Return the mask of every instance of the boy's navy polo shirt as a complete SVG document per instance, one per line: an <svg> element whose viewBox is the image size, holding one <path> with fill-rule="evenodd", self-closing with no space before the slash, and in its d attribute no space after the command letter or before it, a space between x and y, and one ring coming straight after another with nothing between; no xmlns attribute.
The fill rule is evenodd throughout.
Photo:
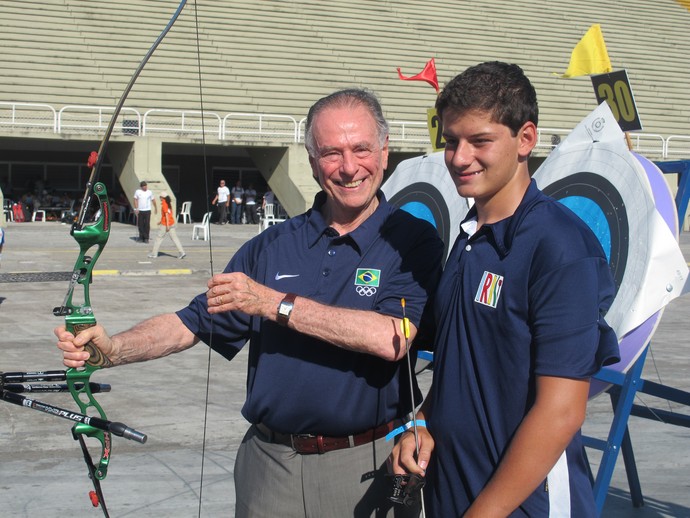
<svg viewBox="0 0 690 518"><path fill-rule="evenodd" d="M446 263L434 303L437 328L429 428L437 444L428 471L429 484L426 494L432 516L461 516L493 475L510 441L534 401L536 374L581 379L593 376L603 365L618 361L618 345L615 335L603 318L613 299L614 286L607 260L593 233L573 212L540 192L533 181L513 217L482 227L472 236L461 232ZM565 516L595 516L594 503L579 432L547 479L511 516L561 516L557 511L566 511ZM477 216L473 209L465 221Z"/></svg>
<svg viewBox="0 0 690 518"><path fill-rule="evenodd" d="M247 397L242 413L250 423L262 423L276 431L286 433L307 433L340 436L361 432L403 416L412 410L406 361L389 362L375 356L345 350L263 319L236 312L215 315L212 324L203 293L177 314L192 333L230 360L250 340ZM378 194L380 202L375 212L353 232L340 237L327 226L320 211L326 199L320 192L312 209L279 225L272 226L244 245L230 261L224 272L241 271L258 282L282 292L290 292L330 305L377 312L401 318L401 298L405 298L407 318L418 327L427 301L434 293L440 276L443 245L433 226L389 204L382 193Z"/></svg>

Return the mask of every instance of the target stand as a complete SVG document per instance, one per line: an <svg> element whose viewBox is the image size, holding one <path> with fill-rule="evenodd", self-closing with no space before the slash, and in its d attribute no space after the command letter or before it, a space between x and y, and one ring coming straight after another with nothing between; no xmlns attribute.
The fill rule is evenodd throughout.
<svg viewBox="0 0 690 518"><path fill-rule="evenodd" d="M690 407L690 393L645 380L641 376L651 340L667 303L681 294L687 273L687 265L677 244L678 222L676 203L659 168L644 157L628 151L618 127L610 118L606 107L600 106L574 130L565 142L550 155L534 176L542 190L570 208L588 224L599 240L607 255L616 286L616 297L605 318L618 334L621 360L614 365L603 368L591 380L590 399L605 392L611 399L613 416L606 440L583 435L583 446L601 451L602 455L595 478L590 472L597 512L601 516L618 456L622 452L633 507L642 507L644 502L628 424L631 415L690 428L690 416L634 404L638 394L646 394Z"/></svg>
<svg viewBox="0 0 690 518"><path fill-rule="evenodd" d="M656 164L664 174L678 174L678 184L677 193L675 199L678 214L681 221L681 227L683 227L682 223L685 219L690 201L690 160L676 160L678 161L656 162Z"/></svg>
<svg viewBox="0 0 690 518"><path fill-rule="evenodd" d="M594 495L598 513L601 516L619 452L622 454L633 507L642 507L644 502L627 421L631 415L674 425L690 428L690 416L659 408L652 408L634 403L638 393L650 395L661 399L690 407L690 393L643 379L641 375L649 345L649 343L627 372L623 373L613 369L604 368L595 375L595 379L612 386L606 391L610 396L614 414L608 436L606 440L583 436L584 447L596 449L603 452L596 477L592 479Z"/></svg>

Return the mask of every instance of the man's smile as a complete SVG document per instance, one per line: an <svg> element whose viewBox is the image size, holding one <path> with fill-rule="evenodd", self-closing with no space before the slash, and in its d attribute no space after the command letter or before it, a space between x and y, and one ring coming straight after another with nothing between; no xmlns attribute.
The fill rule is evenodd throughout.
<svg viewBox="0 0 690 518"><path fill-rule="evenodd" d="M354 181L346 182L336 182L336 184L342 187L349 188L355 188L359 186L363 181L364 180L352 180Z"/></svg>

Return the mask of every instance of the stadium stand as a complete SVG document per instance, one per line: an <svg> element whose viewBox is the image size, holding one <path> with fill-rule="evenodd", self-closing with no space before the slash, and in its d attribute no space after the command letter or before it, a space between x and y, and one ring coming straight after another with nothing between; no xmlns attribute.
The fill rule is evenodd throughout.
<svg viewBox="0 0 690 518"><path fill-rule="evenodd" d="M379 94L391 125L391 170L399 160L429 151L425 110L433 105L436 93L427 83L398 80L396 68L414 76L433 56L441 85L464 68L479 61L496 59L519 63L536 85L540 99L540 126L554 135L566 135L596 104L589 77L562 79L574 46L593 23L600 23L614 70L627 69L644 130L631 134L635 148L655 160L682 160L690 158L690 69L686 66L690 48L690 11L679 2L671 0L602 3L595 0L542 2L487 0L471 0L451 5L424 0L380 1L248 1L199 0L189 3L142 73L126 103L114 140L134 145L149 137L161 140L162 168L152 179L204 207L198 165L179 157L200 154L202 99L206 136L219 174L236 174L236 169L220 167L231 163L269 183L291 214L309 205L315 188L300 144L306 112L314 100L342 86L368 86ZM0 187L20 186L19 171L9 163L28 159L39 140L63 141L49 161L74 162L60 153L81 153L87 142L98 140L123 89L144 53L165 25L179 2L172 0L123 0L118 2L67 0L5 0L0 8L2 16L0 71L0 150L14 150L0 165ZM114 170L112 179L127 191L143 173L135 163L130 175ZM552 149L548 143L535 152L543 157ZM147 152L156 153L156 146L147 146Z"/></svg>

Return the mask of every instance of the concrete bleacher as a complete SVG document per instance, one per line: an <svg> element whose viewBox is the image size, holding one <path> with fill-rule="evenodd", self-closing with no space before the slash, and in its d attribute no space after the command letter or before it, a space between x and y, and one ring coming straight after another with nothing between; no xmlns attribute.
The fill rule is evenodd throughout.
<svg viewBox="0 0 690 518"><path fill-rule="evenodd" d="M435 92L423 83L399 81L395 68L400 67L407 76L419 72L429 58L435 57L441 84L469 65L487 59L508 60L522 64L538 88L544 127L572 128L595 104L589 78L559 79L551 73L565 71L573 47L591 24L601 23L614 69L627 68L646 133L690 134L687 122L690 118L689 70L685 63L690 52L690 12L674 0L634 0L621 4L557 1L546 4L533 2L469 1L453 7L428 1L373 2L362 0L338 2L303 1L299 2L198 0L197 6L204 109L219 112L255 112L283 114L301 119L314 99L340 86L357 84L372 87L381 97L390 120L425 121L425 109L433 104ZM119 2L60 0L33 1L9 0L3 2L0 69L6 79L0 87L0 101L41 102L58 106L68 104L113 105L135 67L178 4L174 1ZM195 5L191 1L142 74L127 104L139 109L159 108L189 110L199 108Z"/></svg>
<svg viewBox="0 0 690 518"><path fill-rule="evenodd" d="M535 85L540 99L540 123L545 139L533 155L542 159L551 149L551 135L563 137L596 106L590 78L561 79L554 74L565 72L573 48L591 25L600 22L614 70L627 69L643 126L642 134L632 133L634 148L654 160L690 160L690 67L686 66L690 48L690 11L675 0L631 0L607 4L595 0L538 2L494 0L469 0L454 4L417 0L382 1L190 0L178 20L145 67L129 95L113 138L141 144L142 136L177 145L199 145L202 128L220 156L227 153L239 159L242 167L256 167L292 213L310 204L315 186L298 139L310 104L341 86L367 86L378 93L391 127L391 170L399 160L431 150L426 133L426 110L433 106L437 94L427 83L400 81L396 69L409 76L419 73L431 57L435 58L440 86L471 64L487 60L502 60L521 64ZM73 152L79 147L77 141L97 140L103 132L108 110L115 106L136 67L178 6L178 0L4 0L0 8L2 27L0 34L0 151L16 149L14 139L34 140L28 146L43 147L35 139L61 140ZM197 167L183 165L174 190L184 189L195 207L202 207L205 196L197 187ZM237 114L220 139L223 119L231 114ZM161 148L144 142L138 156ZM158 156L139 166L146 175L149 164L162 162ZM0 160L0 184L9 175ZM258 115L273 115L281 118L258 121ZM204 127L198 122L201 108L206 114ZM273 128L265 133L257 132L258 124ZM184 115L188 127L174 126ZM266 147L283 147L277 151L265 152ZM286 148L290 159L281 163ZM16 107L20 123L13 122ZM145 113L156 110L146 122ZM153 172L163 182L163 172ZM256 120L243 118L254 113Z"/></svg>

